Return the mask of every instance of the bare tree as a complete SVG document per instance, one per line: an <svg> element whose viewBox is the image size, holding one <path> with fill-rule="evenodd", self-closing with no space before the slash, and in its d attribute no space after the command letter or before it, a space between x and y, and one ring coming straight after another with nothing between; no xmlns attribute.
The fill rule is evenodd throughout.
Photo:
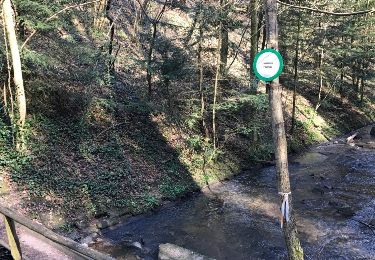
<svg viewBox="0 0 375 260"><path fill-rule="evenodd" d="M11 123L16 125L16 148L20 150L24 147L24 130L23 130L26 118L26 100L23 81L21 62L18 44L16 34L14 17L14 11L10 0L4 0L2 8L3 8L4 24L6 35L6 37L11 55L11 60L13 72L13 81L15 89L16 97L15 95L16 103L16 121Z"/></svg>
<svg viewBox="0 0 375 260"><path fill-rule="evenodd" d="M294 62L294 73L293 92L292 118L291 129L291 134L293 134L294 133L296 117L296 105L297 93L298 73L299 56L300 40L301 34L300 36L301 26L301 13L299 9L298 12L297 30L296 39L295 53Z"/></svg>
<svg viewBox="0 0 375 260"><path fill-rule="evenodd" d="M161 9L154 18L150 17L147 13L146 8L150 1L146 1L142 4L139 0L137 0L142 10L142 12L145 17L152 25L152 32L150 40L149 47L147 55L147 77L146 75L148 86L148 98L151 99L152 93L152 67L151 69L153 53L154 50L157 33L157 27L160 22L165 11L168 3L168 0L165 1Z"/></svg>
<svg viewBox="0 0 375 260"><path fill-rule="evenodd" d="M275 149L276 169L278 180L278 188L282 203L282 219L281 221L289 257L289 259L304 259L303 250L300 244L295 220L293 212L291 191L288 168L287 145L282 104L282 89L278 78L269 83L270 89L270 101L273 135ZM277 10L277 0L264 0L267 31L267 47L269 48L278 49L278 33Z"/></svg>
<svg viewBox="0 0 375 260"><path fill-rule="evenodd" d="M252 66L255 56L258 50L258 12L257 14L258 8L258 0L250 0L250 10L251 30L251 40L250 59L250 67ZM250 77L251 79L255 78L253 74L254 73L250 73Z"/></svg>

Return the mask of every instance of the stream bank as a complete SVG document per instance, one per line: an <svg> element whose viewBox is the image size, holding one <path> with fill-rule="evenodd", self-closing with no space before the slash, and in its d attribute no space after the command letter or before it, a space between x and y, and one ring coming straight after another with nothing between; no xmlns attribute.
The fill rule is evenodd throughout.
<svg viewBox="0 0 375 260"><path fill-rule="evenodd" d="M286 254L284 241L279 222L279 209L274 167L265 167L257 171L247 171L231 180L207 187L200 194L162 208L155 212L130 218L128 221L103 230L93 247L111 254L119 259L157 259L158 245L164 243L173 243L216 259L286 259ZM370 135L371 125L359 130L360 134L354 142L347 144L344 137L314 147L300 155L292 156L290 165L291 181L298 228L307 259L373 259L375 251L375 149L372 149L375 141Z"/></svg>

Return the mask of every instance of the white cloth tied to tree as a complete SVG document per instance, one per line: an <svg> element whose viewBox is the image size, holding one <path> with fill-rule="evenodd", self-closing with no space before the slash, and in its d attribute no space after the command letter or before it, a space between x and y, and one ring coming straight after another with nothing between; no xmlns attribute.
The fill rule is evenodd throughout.
<svg viewBox="0 0 375 260"><path fill-rule="evenodd" d="M281 224L281 228L283 228L284 220L287 222L291 221L290 220L290 214L289 199L289 195L292 193L290 192L287 193L281 192L278 193L282 196L281 215L282 213Z"/></svg>

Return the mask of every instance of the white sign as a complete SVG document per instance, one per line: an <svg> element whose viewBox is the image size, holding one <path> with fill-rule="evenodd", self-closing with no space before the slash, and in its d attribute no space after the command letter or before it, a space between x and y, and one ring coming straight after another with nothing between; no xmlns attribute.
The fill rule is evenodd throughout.
<svg viewBox="0 0 375 260"><path fill-rule="evenodd" d="M253 64L253 68L256 76L260 79L268 82L271 81L276 78L280 75L283 68L283 61L281 56L279 52L273 49L265 49L258 53L255 58Z"/></svg>

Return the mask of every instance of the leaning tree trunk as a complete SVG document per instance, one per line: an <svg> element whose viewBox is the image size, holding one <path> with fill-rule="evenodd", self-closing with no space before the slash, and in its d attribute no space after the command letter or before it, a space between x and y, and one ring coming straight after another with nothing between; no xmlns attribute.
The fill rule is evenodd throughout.
<svg viewBox="0 0 375 260"><path fill-rule="evenodd" d="M303 250L300 244L292 204L292 200L289 176L288 167L287 146L282 105L282 90L277 77L276 79L269 83L270 87L270 100L273 135L275 149L276 169L278 180L278 189L281 196L284 207L282 222L283 231L289 257L289 259L303 259ZM265 0L267 33L267 47L270 48L278 49L278 34L277 11L277 0Z"/></svg>
<svg viewBox="0 0 375 260"><path fill-rule="evenodd" d="M13 71L13 80L16 92L16 114L17 118L16 122L16 148L19 149L23 148L24 144L24 134L23 128L25 123L26 115L26 101L23 80L22 72L20 55L17 40L15 28L15 23L13 15L14 13L12 6L11 0L4 0L3 3L4 27L5 25L6 36L11 54L12 63Z"/></svg>

